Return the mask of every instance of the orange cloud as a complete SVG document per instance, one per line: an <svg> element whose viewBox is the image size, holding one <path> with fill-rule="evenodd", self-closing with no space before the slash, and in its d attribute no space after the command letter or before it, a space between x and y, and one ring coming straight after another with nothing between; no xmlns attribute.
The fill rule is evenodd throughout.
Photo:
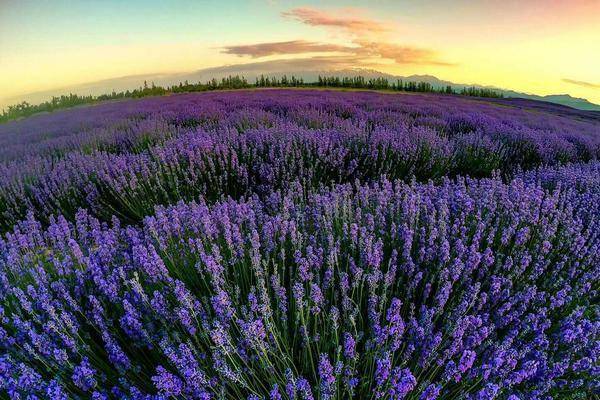
<svg viewBox="0 0 600 400"><path fill-rule="evenodd" d="M360 17L356 9L346 9L329 11L308 7L291 9L290 11L281 13L284 17L291 18L311 26L320 26L337 29L350 35L353 46L339 46L298 41L255 45L260 47L244 54L259 57L265 55L261 50L264 48L271 52L275 47L278 51L268 54L283 54L300 53L309 51L299 51L305 48L309 49L315 46L335 46L336 51L351 54L361 58L363 62L374 59L387 60L392 60L397 64L413 64L451 66L456 64L440 60L436 51L407 45L400 45L386 42L384 33L393 31L388 23ZM282 48L292 48L283 52Z"/></svg>
<svg viewBox="0 0 600 400"><path fill-rule="evenodd" d="M293 40L295 41L275 42L262 43L243 45L227 46L223 48L223 53L241 56L249 56L253 58L263 57L273 55L309 53L332 52L353 52L353 48L339 45L313 42L301 40Z"/></svg>
<svg viewBox="0 0 600 400"><path fill-rule="evenodd" d="M305 24L313 26L321 26L339 28L343 29L349 33L353 34L380 33L386 32L391 30L387 24L377 21L343 14L348 14L348 9L343 13L338 11L334 15L323 10L307 7L297 8L282 13L283 17L293 18Z"/></svg>
<svg viewBox="0 0 600 400"><path fill-rule="evenodd" d="M360 51L365 54L393 60L398 64L422 64L446 66L451 66L456 64L443 61L437 59L437 54L434 50L414 47L397 45L388 43L359 41L355 42L360 45Z"/></svg>
<svg viewBox="0 0 600 400"><path fill-rule="evenodd" d="M588 88L596 89L600 89L600 84L593 83L582 81L565 78L563 78L562 81L572 84Z"/></svg>
<svg viewBox="0 0 600 400"><path fill-rule="evenodd" d="M374 59L383 60L392 60L397 64L416 64L429 65L450 66L455 64L439 60L435 51L428 49L357 39L352 42L355 46L346 46L334 44L313 42L298 40L283 42L271 42L243 45L227 46L223 48L223 53L259 58L274 55L332 52L343 53L345 58L351 57L363 65Z"/></svg>

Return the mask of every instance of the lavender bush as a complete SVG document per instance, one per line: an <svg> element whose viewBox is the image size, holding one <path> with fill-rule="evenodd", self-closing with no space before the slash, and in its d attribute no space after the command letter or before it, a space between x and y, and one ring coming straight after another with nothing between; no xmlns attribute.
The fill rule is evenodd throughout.
<svg viewBox="0 0 600 400"><path fill-rule="evenodd" d="M544 398L597 391L598 321L597 293L600 260L598 214L583 224L581 193L573 190L548 191L518 179L507 185L497 179L445 181L442 185L381 182L370 186L339 186L305 199L301 189L287 193L275 192L266 200L226 201L215 204L193 203L158 209L140 228L104 225L81 210L74 225L61 218L44 230L32 219L19 224L2 243L2 387L9 393L102 398L322 398L430 398Z"/></svg>
<svg viewBox="0 0 600 400"><path fill-rule="evenodd" d="M87 208L98 218L107 221L115 214L126 221L137 222L152 212L155 204L173 204L180 200L192 201L202 196L213 201L228 196L236 198L285 188L289 182L298 181L309 190L330 184L374 181L384 175L391 179L416 179L420 181L458 175L485 177L497 169L508 175L518 168L528 169L541 165L597 159L600 149L600 126L597 120L573 119L537 111L525 111L457 97L424 95L396 96L367 93L292 91L247 92L195 94L114 103L45 115L0 126L0 138L8 142L0 154L6 160L0 167L0 227L7 231L31 209L40 221L47 223L49 216L62 214L72 221L78 208Z"/></svg>
<svg viewBox="0 0 600 400"><path fill-rule="evenodd" d="M444 97L298 92L219 94L167 98L161 118L180 118L169 133L147 146L122 145L103 153L70 150L57 158L34 146L31 154L4 164L3 205L7 221L18 221L0 240L0 399L298 399L473 399L590 399L599 394L600 168L598 161L555 166L522 163L498 146L513 133L465 132L446 135L417 123L401 129L409 118L427 120L433 125L439 108L451 119L481 118L450 107L468 107L466 100ZM592 130L554 136L575 139L572 162L597 157L593 123L564 120L560 124L587 126ZM182 101L219 101L232 113L212 119L185 114L209 112L203 107L172 111ZM534 138L525 146L546 146L539 154L548 164L562 162L551 141ZM544 118L518 110L506 110L516 124L546 124ZM489 152L465 157L464 170L454 169L470 143ZM404 103L418 102L424 115L401 116ZM498 110L496 106L471 102L471 107ZM491 162L489 174L475 167ZM161 99L145 99L144 104L160 104ZM471 172L475 177L447 177Z"/></svg>

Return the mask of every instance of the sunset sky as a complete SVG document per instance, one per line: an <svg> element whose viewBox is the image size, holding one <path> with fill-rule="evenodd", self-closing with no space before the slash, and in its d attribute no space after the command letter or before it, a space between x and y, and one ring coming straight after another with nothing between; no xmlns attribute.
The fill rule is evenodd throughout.
<svg viewBox="0 0 600 400"><path fill-rule="evenodd" d="M309 1L250 0L246 1L200 1L176 0L168 1L108 0L88 1L0 0L0 103L34 92L60 88L88 82L130 75L181 72L226 65L287 59L286 66L319 69L368 68L399 75L428 74L458 83L476 83L544 95L568 93L600 104L600 0L510 0L496 1L452 0Z"/></svg>

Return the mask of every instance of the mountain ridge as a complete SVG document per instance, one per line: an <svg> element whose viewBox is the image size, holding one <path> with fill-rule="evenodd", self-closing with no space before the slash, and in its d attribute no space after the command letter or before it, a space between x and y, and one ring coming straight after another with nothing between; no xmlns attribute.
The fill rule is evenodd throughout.
<svg viewBox="0 0 600 400"><path fill-rule="evenodd" d="M220 79L229 75L242 75L252 81L261 75L277 77L294 75L308 82L317 80L318 76L338 76L343 77L362 76L366 78L386 78L390 80L400 79L406 82L426 82L437 88L449 86L456 90L472 87L490 89L494 90L509 98L517 98L541 101L562 105L580 110L591 111L600 111L600 105L593 103L586 99L572 96L568 94L536 95L487 85L458 83L440 79L432 75L424 74L419 74L404 76L390 74L367 68L328 70L282 70L286 64L274 63L250 63L246 64L235 64L201 69L185 73L141 74L106 79L60 88L36 92L5 99L0 103L0 107L25 101L32 103L40 103L47 100L53 96L69 93L75 93L81 95L98 95L113 91L131 90L141 86L144 80L165 86L173 85L186 80L190 82L207 81L213 78Z"/></svg>

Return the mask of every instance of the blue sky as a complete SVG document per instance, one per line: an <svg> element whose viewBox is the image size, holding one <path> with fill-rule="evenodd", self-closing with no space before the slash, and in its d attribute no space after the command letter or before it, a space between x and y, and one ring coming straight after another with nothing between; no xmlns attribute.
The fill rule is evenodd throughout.
<svg viewBox="0 0 600 400"><path fill-rule="evenodd" d="M429 74L459 82L487 84L542 94L568 93L600 102L600 57L597 45L600 41L600 0L456 1L443 0L429 1L279 1L275 0L221 1L156 0L102 1L66 0L26 1L3 0L0 5L0 96L13 98L23 94L120 76L154 73L181 72L228 64L317 56L327 65L328 57L347 57L348 66L376 69L400 75ZM276 51L265 56L247 53L230 53L231 46L275 45ZM385 27L379 30L361 29L360 25ZM327 52L332 47L342 51Z"/></svg>

